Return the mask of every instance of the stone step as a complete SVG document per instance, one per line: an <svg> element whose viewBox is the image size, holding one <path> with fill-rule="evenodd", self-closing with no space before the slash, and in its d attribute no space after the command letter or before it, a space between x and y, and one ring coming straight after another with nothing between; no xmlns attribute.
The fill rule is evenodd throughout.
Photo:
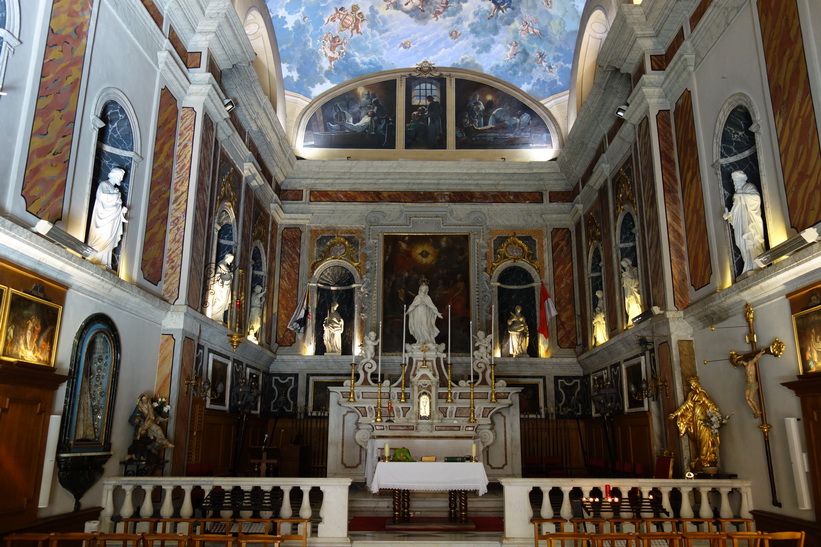
<svg viewBox="0 0 821 547"><path fill-rule="evenodd" d="M382 491L377 494L373 494L362 485L362 488L351 489L349 497L349 514L351 518L358 516L391 516L393 508L393 499L391 491ZM449 492L412 492L410 498L410 511L413 517L446 517L448 514ZM490 487L488 493L480 497L474 492L468 492L468 514L472 516L489 516L504 517L504 499L502 489Z"/></svg>

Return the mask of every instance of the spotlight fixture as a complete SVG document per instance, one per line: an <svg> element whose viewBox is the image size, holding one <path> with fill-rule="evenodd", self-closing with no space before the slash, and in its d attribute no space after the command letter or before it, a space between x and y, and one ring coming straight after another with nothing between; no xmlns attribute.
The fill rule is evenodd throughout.
<svg viewBox="0 0 821 547"><path fill-rule="evenodd" d="M806 246L819 240L819 230L821 230L821 223L819 223L802 231L798 234L776 246L766 251L754 259L757 266L762 268L780 259L788 256Z"/></svg>
<svg viewBox="0 0 821 547"><path fill-rule="evenodd" d="M629 107L630 106L625 104L618 107L615 112L615 116L619 117L620 118L625 118L626 112Z"/></svg>
<svg viewBox="0 0 821 547"><path fill-rule="evenodd" d="M644 311L639 315L632 318L632 324L636 325L653 317L662 313L660 308L657 306L653 306L649 309Z"/></svg>
<svg viewBox="0 0 821 547"><path fill-rule="evenodd" d="M94 248L77 239L63 230L55 226L46 220L42 219L34 226L33 230L67 249L87 259L94 251Z"/></svg>
<svg viewBox="0 0 821 547"><path fill-rule="evenodd" d="M229 98L227 98L223 101L223 105L226 111L226 112L230 113L232 111L236 108L236 106L233 100Z"/></svg>

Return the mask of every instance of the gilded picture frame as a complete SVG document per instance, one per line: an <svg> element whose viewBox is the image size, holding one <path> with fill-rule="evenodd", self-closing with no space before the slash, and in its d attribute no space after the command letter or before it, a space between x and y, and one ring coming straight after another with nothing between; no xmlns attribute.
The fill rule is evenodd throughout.
<svg viewBox="0 0 821 547"><path fill-rule="evenodd" d="M251 409L250 413L257 415L260 413L261 403L263 397L262 390L262 371L249 366L246 369L246 384L256 388L259 395L257 398L255 406Z"/></svg>
<svg viewBox="0 0 821 547"><path fill-rule="evenodd" d="M504 380L508 387L521 387L522 389L519 393L519 405L521 417L533 418L536 417L544 417L545 409L546 381L544 377L513 377L505 376L503 377L497 377L497 380Z"/></svg>
<svg viewBox="0 0 821 547"><path fill-rule="evenodd" d="M601 412L595 402L595 396L599 390L609 385L610 385L609 368L604 368L590 374L591 412L593 417L601 416Z"/></svg>
<svg viewBox="0 0 821 547"><path fill-rule="evenodd" d="M215 352L209 352L208 367L208 378L210 382L211 394L216 395L207 399L206 407L210 409L221 410L227 411L229 407L231 382L231 359L225 356Z"/></svg>
<svg viewBox="0 0 821 547"><path fill-rule="evenodd" d="M821 372L821 305L817 305L808 309L800 311L792 316L795 345L798 354L799 374L804 374Z"/></svg>
<svg viewBox="0 0 821 547"><path fill-rule="evenodd" d="M307 377L307 403L308 415L315 416L327 415L330 404L330 394L327 388L334 387L343 387L346 380L351 378L335 375L315 375L309 374Z"/></svg>
<svg viewBox="0 0 821 547"><path fill-rule="evenodd" d="M20 361L44 366L53 367L56 354L56 348L59 334L62 306L12 288L7 288L4 292L7 299L3 309L0 337L2 337L0 358L7 360Z"/></svg>

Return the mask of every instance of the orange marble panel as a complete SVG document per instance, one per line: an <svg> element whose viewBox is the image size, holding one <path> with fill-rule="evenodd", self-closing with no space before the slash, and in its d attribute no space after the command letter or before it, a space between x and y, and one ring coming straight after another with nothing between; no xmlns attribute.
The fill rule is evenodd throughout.
<svg viewBox="0 0 821 547"><path fill-rule="evenodd" d="M646 255L654 258L645 263L645 271L649 272L650 297L648 301L662 309L666 309L662 260L658 258L662 256L660 225L660 215L657 204L657 193L656 189L652 143L649 120L645 117L638 126L637 135L637 149L640 191L637 197L640 210L639 217L646 247Z"/></svg>
<svg viewBox="0 0 821 547"><path fill-rule="evenodd" d="M292 346L296 341L295 333L286 327L300 301L302 295L298 294L302 231L300 227L288 227L283 229L281 240L280 273L280 284L278 296L277 331L277 343L282 346Z"/></svg>
<svg viewBox="0 0 821 547"><path fill-rule="evenodd" d="M93 5L92 0L55 0L52 5L49 28L36 103L25 173L21 193L26 203L26 210L40 218L54 223L61 219L65 195L70 157L86 49L89 23Z"/></svg>
<svg viewBox="0 0 821 547"><path fill-rule="evenodd" d="M154 390L157 395L168 398L170 397L170 389L172 378L173 363L175 346L175 339L173 335L168 334L161 335Z"/></svg>
<svg viewBox="0 0 821 547"><path fill-rule="evenodd" d="M310 201L315 203L332 202L348 202L381 203L389 202L398 203L544 203L543 192L443 192L421 191L417 192L409 191L346 191L312 190L310 194Z"/></svg>
<svg viewBox="0 0 821 547"><path fill-rule="evenodd" d="M571 349L576 347L576 321L575 292L573 280L573 260L571 231L566 228L558 228L551 231L552 259L552 265L551 272L553 279L554 292L551 296L557 311L555 340L557 347Z"/></svg>
<svg viewBox="0 0 821 547"><path fill-rule="evenodd" d="M699 153L691 93L686 89L677 102L675 108L675 128L679 170L682 191L689 271L691 284L697 290L707 285L710 281L712 273L701 175L699 167Z"/></svg>
<svg viewBox="0 0 821 547"><path fill-rule="evenodd" d="M690 18L689 22L690 30L694 30L711 4L712 4L713 0L700 0L700 1L694 10Z"/></svg>
<svg viewBox="0 0 821 547"><path fill-rule="evenodd" d="M213 159L214 159L215 133L214 125L208 115L204 115L200 143L199 165L197 175L197 194L193 222L194 235L191 245L191 263L189 268L188 293L188 306L198 311L202 306L203 300L203 272L205 265L205 253L207 238L206 224L209 210L208 204L211 191Z"/></svg>

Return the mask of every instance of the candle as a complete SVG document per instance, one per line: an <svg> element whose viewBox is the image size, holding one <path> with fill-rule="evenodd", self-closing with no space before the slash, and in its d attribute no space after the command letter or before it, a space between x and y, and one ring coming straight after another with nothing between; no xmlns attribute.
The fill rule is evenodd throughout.
<svg viewBox="0 0 821 547"><path fill-rule="evenodd" d="M452 351L451 350L451 306L449 303L448 308L448 363L452 362L451 355Z"/></svg>
<svg viewBox="0 0 821 547"><path fill-rule="evenodd" d="M494 341L493 334L495 331L496 318L495 309L495 304L494 304L491 311L492 315L491 320L491 340ZM495 364L495 343L492 343L491 360L491 364Z"/></svg>
<svg viewBox="0 0 821 547"><path fill-rule="evenodd" d="M476 460L477 452L477 448L475 443L473 443L471 447L471 456L474 461Z"/></svg>
<svg viewBox="0 0 821 547"><path fill-rule="evenodd" d="M384 446L384 453L385 461L389 461L390 457L390 445L387 443L385 443Z"/></svg>
<svg viewBox="0 0 821 547"><path fill-rule="evenodd" d="M406 327L406 323L407 305L403 305L403 322L402 345L402 363L405 363L405 353Z"/></svg>
<svg viewBox="0 0 821 547"><path fill-rule="evenodd" d="M379 326L379 343L378 366L378 381L381 385L381 362L382 346L382 342L381 342L383 334L382 329L382 321L380 321Z"/></svg>
<svg viewBox="0 0 821 547"><path fill-rule="evenodd" d="M605 485L605 496L606 498L610 498L611 496L611 488L609 484L607 485Z"/></svg>
<svg viewBox="0 0 821 547"><path fill-rule="evenodd" d="M473 380L473 352L470 352L470 381L472 384ZM472 339L473 335L472 332L473 332L472 327L472 319L469 323L469 335Z"/></svg>

